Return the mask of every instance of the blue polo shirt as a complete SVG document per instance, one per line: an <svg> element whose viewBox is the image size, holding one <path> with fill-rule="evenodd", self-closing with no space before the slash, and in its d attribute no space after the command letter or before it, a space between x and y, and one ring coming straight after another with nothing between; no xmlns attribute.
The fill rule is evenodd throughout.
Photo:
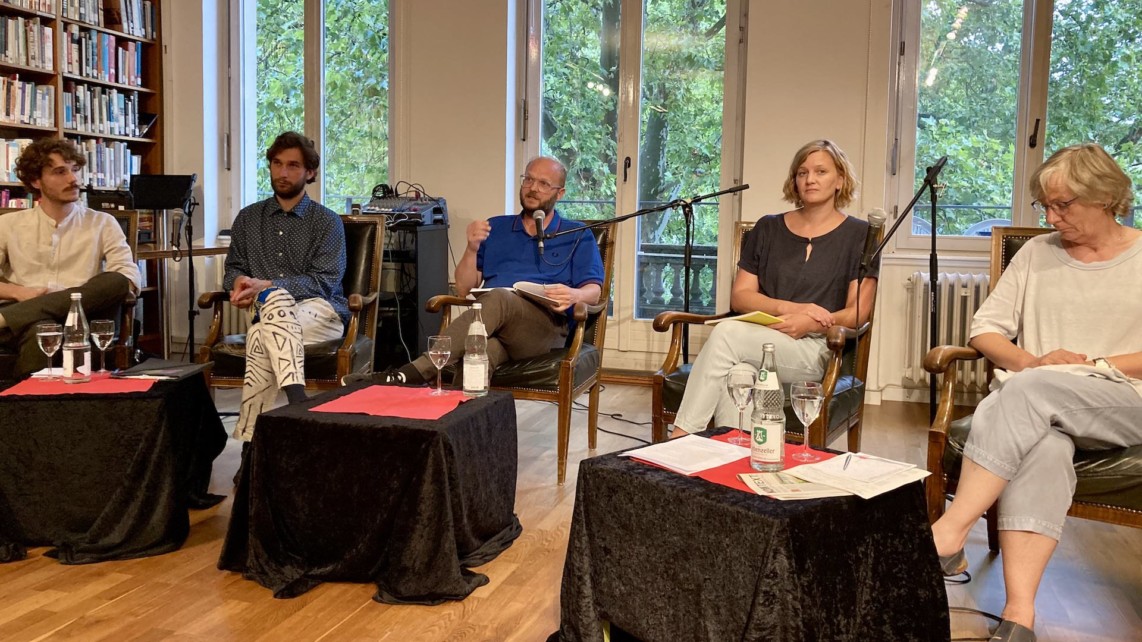
<svg viewBox="0 0 1142 642"><path fill-rule="evenodd" d="M588 230L578 233L571 233L545 241L544 254L539 256L537 240L524 230L521 214L500 216L489 219L491 230L477 252L476 265L484 280L484 287L509 287L519 280L543 284L561 284L577 288L593 283L601 286L604 278L603 262L593 234ZM569 229L582 228L582 223L565 219L555 210L552 221L544 228L547 234Z"/></svg>

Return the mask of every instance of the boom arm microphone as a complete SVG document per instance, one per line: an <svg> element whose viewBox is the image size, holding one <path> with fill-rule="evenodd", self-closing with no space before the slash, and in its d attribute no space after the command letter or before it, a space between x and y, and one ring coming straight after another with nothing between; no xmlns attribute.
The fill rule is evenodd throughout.
<svg viewBox="0 0 1142 642"><path fill-rule="evenodd" d="M543 210L535 210L532 214L536 227L536 237L538 241L538 251L540 256L542 256L544 251L544 233L543 224L545 213Z"/></svg>
<svg viewBox="0 0 1142 642"><path fill-rule="evenodd" d="M928 169L925 179L925 184L935 184L937 178L947 161L948 157L945 155L940 158L935 165L929 168Z"/></svg>
<svg viewBox="0 0 1142 642"><path fill-rule="evenodd" d="M875 208L869 212L867 218L869 226L867 232L860 267L861 274L866 273L873 262L877 251L880 233L886 220L886 212L880 208Z"/></svg>

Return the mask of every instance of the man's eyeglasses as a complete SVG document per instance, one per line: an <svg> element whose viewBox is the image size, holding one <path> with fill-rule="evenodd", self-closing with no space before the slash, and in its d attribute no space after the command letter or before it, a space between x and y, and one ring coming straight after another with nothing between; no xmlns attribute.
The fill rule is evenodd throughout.
<svg viewBox="0 0 1142 642"><path fill-rule="evenodd" d="M520 177L522 185L526 187L534 185L543 191L549 191L559 189L563 187L554 185L547 181L542 179L537 179L527 175L521 175Z"/></svg>
<svg viewBox="0 0 1142 642"><path fill-rule="evenodd" d="M1053 210L1058 215L1062 216L1066 214L1070 206L1080 198L1076 196L1070 200L1052 203L1044 203L1037 200L1031 203L1033 210L1040 215L1046 214L1049 210Z"/></svg>

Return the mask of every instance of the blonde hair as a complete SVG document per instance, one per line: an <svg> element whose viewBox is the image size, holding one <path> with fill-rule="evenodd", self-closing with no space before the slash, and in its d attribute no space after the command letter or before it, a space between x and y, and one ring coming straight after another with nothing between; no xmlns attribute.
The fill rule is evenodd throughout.
<svg viewBox="0 0 1142 642"><path fill-rule="evenodd" d="M1131 180L1112 157L1098 143L1088 142L1065 147L1055 152L1032 174L1030 181L1030 190L1034 199L1043 203L1048 185L1058 180L1084 202L1104 204L1106 211L1117 217L1126 216L1132 208L1133 196Z"/></svg>
<svg viewBox="0 0 1142 642"><path fill-rule="evenodd" d="M803 203L796 189L796 175L798 170L810 154L820 151L830 155L842 180L842 185L835 195L834 204L838 209L845 207L851 203L856 195L859 184L855 177L855 171L844 152L832 141L825 139L811 141L804 145L795 155L791 163L788 175L783 186L784 200L800 207Z"/></svg>

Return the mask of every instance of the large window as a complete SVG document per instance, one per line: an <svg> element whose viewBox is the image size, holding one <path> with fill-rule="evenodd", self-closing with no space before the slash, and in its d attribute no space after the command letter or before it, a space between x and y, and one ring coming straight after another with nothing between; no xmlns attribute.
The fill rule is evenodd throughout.
<svg viewBox="0 0 1142 642"><path fill-rule="evenodd" d="M352 202L366 202L375 184L388 181L388 0L257 0L255 24L256 145L246 153L255 157L251 167L257 168L257 198L263 198L271 194L263 154L278 133L291 129L302 132L319 143L322 154L319 189L309 191L337 212L346 212ZM320 74L305 65L306 56L316 51L322 52ZM306 21L306 16L320 16L319 20Z"/></svg>
<svg viewBox="0 0 1142 642"><path fill-rule="evenodd" d="M989 235L992 225L1039 225L1031 207L1026 181L1046 156L1061 147L1083 141L1098 141L1115 157L1138 185L1142 177L1142 126L1136 108L1142 98L1142 77L1137 73L1142 60L1142 0L925 0L897 3L903 15L898 96L901 109L897 198L903 204L921 184L927 167L944 155L950 158L939 182L945 186L939 196L936 226L937 234L964 239L950 243L971 248L970 237ZM923 198L910 224L913 237L931 233L930 201ZM1131 223L1142 225L1137 215Z"/></svg>
<svg viewBox="0 0 1142 642"><path fill-rule="evenodd" d="M727 38L727 12L741 11L740 2L722 0L700 3L678 0L544 0L538 4L542 13L540 75L542 84L538 151L561 159L569 168L567 192L560 211L573 218L611 217L715 191L740 179L740 169L725 167L723 139L734 137L735 117L726 118L727 75L727 65L737 64L739 37ZM616 270L613 313L627 319L650 319L664 309L683 309L683 258L684 222L682 212L676 208L620 224L619 254L636 258L628 270ZM716 277L719 219L723 218L717 199L696 205L691 310L707 312L716 308ZM730 16L732 25L740 24L737 16Z"/></svg>

